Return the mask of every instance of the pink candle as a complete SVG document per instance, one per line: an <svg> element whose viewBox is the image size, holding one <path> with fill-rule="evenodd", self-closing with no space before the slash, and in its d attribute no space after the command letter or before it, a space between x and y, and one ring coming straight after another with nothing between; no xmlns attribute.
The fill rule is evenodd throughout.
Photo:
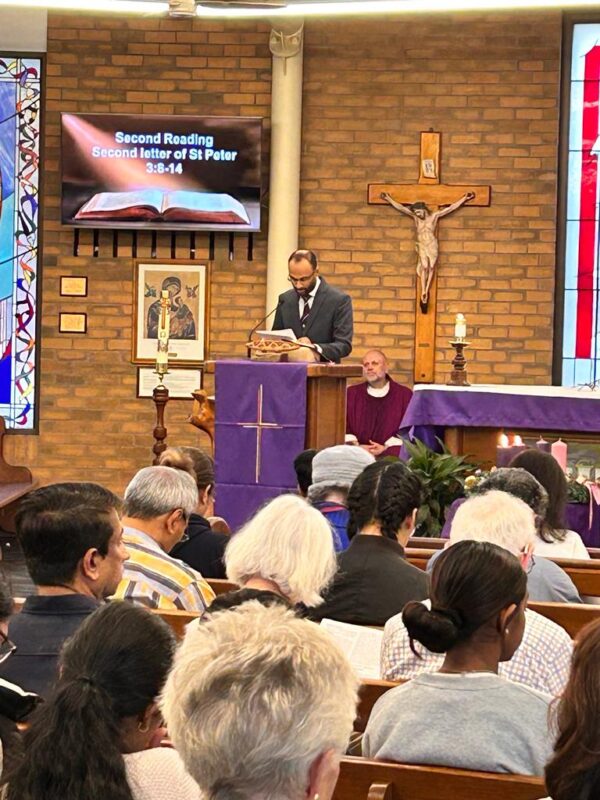
<svg viewBox="0 0 600 800"><path fill-rule="evenodd" d="M567 465L567 458L568 448L566 443L560 439L551 445L551 454L557 461L563 470L566 471Z"/></svg>

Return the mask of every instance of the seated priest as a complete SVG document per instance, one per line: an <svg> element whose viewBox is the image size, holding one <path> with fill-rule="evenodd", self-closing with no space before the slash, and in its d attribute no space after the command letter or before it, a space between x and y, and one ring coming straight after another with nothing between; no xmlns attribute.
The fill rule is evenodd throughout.
<svg viewBox="0 0 600 800"><path fill-rule="evenodd" d="M300 249L293 252L288 259L288 280L293 287L280 295L273 324L273 330L291 329L300 343L314 347L304 347L287 355L290 360L311 360L339 363L341 359L349 355L352 349L353 327L352 302L350 296L327 283L319 274L317 256L313 251Z"/></svg>
<svg viewBox="0 0 600 800"><path fill-rule="evenodd" d="M376 457L392 455L399 456L402 440L397 436L403 417L412 396L412 391L391 379L388 373L388 364L385 354L379 350L370 350L364 355L362 363L365 382L349 387L347 393L347 418L346 443L358 445Z"/></svg>

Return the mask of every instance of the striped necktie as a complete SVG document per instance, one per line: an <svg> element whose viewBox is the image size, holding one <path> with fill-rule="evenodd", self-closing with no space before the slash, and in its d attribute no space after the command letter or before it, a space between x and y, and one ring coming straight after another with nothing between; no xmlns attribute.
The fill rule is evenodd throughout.
<svg viewBox="0 0 600 800"><path fill-rule="evenodd" d="M310 313L310 307L308 299L304 299L304 305L302 313L300 320L302 327L305 327L307 319Z"/></svg>

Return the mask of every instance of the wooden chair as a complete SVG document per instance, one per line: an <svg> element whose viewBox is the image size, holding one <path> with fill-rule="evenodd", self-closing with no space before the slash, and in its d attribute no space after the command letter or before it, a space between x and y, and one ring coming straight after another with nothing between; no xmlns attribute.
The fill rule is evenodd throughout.
<svg viewBox="0 0 600 800"><path fill-rule="evenodd" d="M11 533L15 533L14 518L20 499L37 487L37 481L34 480L31 472L28 468L12 466L5 461L3 454L3 441L6 431L4 419L0 416L0 528Z"/></svg>
<svg viewBox="0 0 600 800"><path fill-rule="evenodd" d="M489 773L440 767L408 765L374 761L355 757L344 757L340 765L340 774L332 800L537 800L546 794L543 779L536 777Z"/></svg>

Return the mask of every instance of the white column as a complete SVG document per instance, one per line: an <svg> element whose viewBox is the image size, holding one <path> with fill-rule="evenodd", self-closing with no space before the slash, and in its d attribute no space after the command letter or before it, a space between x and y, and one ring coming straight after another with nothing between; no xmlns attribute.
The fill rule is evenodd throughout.
<svg viewBox="0 0 600 800"><path fill-rule="evenodd" d="M274 22L275 27L271 31L269 45L273 55L272 74L271 141L267 267L266 312L274 308L280 293L290 288L287 278L287 260L291 252L298 247L301 138L302 132L303 41L303 23L290 20Z"/></svg>

